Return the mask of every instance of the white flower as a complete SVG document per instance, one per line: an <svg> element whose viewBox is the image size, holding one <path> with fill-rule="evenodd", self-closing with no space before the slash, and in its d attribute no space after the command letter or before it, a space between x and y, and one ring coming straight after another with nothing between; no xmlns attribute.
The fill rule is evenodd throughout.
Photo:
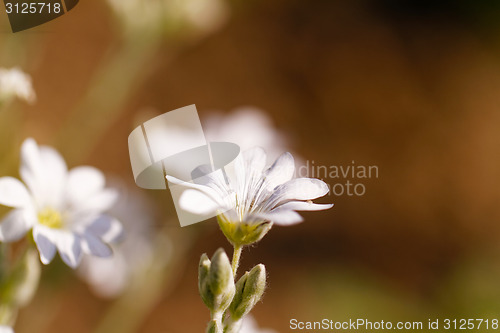
<svg viewBox="0 0 500 333"><path fill-rule="evenodd" d="M277 331L270 329L259 328L259 327L256 320L254 319L252 315L248 315L243 319L242 324L239 333L277 333Z"/></svg>
<svg viewBox="0 0 500 333"><path fill-rule="evenodd" d="M116 244L112 244L113 252L113 257L103 258L85 256L79 268L78 274L90 285L93 292L98 296L106 298L112 298L117 296L135 283L140 283L141 279L145 273L153 264L157 267L168 261L170 257L170 251L163 252L161 258L164 262L154 261L154 250L160 241L164 244L169 242L162 235L158 235L153 228L155 219L154 208L142 193L133 189L127 188L120 182L116 187L120 194L120 199L109 212L122 222L125 235Z"/></svg>
<svg viewBox="0 0 500 333"><path fill-rule="evenodd" d="M2 325L0 325L0 333L14 333L14 331L11 327Z"/></svg>
<svg viewBox="0 0 500 333"><path fill-rule="evenodd" d="M205 166L199 167L193 171L193 178L196 183L184 182L173 177L167 176L168 181L174 184L188 187L181 196L179 203L183 209L192 213L201 215L217 213L222 230L231 243L238 245L248 245L260 240L270 228L272 224L285 225L291 225L301 222L303 218L295 211L306 211L323 210L331 208L333 204L315 204L310 201L328 194L328 185L319 179L309 178L293 178L295 169L294 161L291 153L286 153L280 156L270 168L266 169L266 154L262 148L257 147L244 152L237 157L234 162L234 175L227 176L220 170L211 173Z"/></svg>
<svg viewBox="0 0 500 333"><path fill-rule="evenodd" d="M23 72L19 68L14 68L10 69L0 68L0 101L6 101L11 99L15 97L22 99L30 103L34 103L36 99L36 96L32 86L31 77Z"/></svg>
<svg viewBox="0 0 500 333"><path fill-rule="evenodd" d="M111 207L117 198L116 191L104 188L105 178L99 170L88 166L78 167L68 171L64 160L53 148L37 145L33 139L28 139L22 144L20 175L26 185L12 177L0 177L0 204L15 208L0 222L0 241L5 242L15 241L21 238L31 229L33 237L39 251L41 262L46 265L51 262L57 250L65 263L72 268L77 267L84 253L101 257L111 256L112 252L108 245L122 230L119 222L103 213Z"/></svg>
<svg viewBox="0 0 500 333"><path fill-rule="evenodd" d="M204 119L203 124L207 141L218 142L216 141L236 143L242 151L258 146L264 148L270 159L276 159L284 151L286 151L287 137L275 128L271 118L265 112L258 108L251 106L243 106L235 109L227 114L223 114L219 112L212 112Z"/></svg>

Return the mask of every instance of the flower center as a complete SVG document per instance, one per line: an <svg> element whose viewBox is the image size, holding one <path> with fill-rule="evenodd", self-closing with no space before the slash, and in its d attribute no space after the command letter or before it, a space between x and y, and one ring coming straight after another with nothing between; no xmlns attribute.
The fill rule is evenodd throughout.
<svg viewBox="0 0 500 333"><path fill-rule="evenodd" d="M51 208L45 208L40 212L38 213L38 217L39 223L50 228L57 229L61 229L63 226L63 222L61 214L57 211Z"/></svg>

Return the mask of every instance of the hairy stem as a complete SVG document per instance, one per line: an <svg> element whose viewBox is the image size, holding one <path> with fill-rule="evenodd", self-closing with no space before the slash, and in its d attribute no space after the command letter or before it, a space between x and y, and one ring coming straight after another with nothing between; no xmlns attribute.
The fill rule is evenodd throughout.
<svg viewBox="0 0 500 333"><path fill-rule="evenodd" d="M219 312L212 314L212 320L209 324L209 326L207 330L207 333L223 333L223 329L222 318L223 314Z"/></svg>
<svg viewBox="0 0 500 333"><path fill-rule="evenodd" d="M243 247L240 245L235 245L234 248L232 262L232 269L234 278L236 281L236 275L239 264L240 259L242 250Z"/></svg>

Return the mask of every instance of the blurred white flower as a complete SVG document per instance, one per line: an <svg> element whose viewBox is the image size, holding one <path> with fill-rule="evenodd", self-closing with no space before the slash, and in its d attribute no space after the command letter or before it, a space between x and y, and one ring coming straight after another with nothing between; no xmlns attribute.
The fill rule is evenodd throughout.
<svg viewBox="0 0 500 333"><path fill-rule="evenodd" d="M0 333L14 333L14 331L11 327L2 325L0 325Z"/></svg>
<svg viewBox="0 0 500 333"><path fill-rule="evenodd" d="M210 167L201 166L193 171L193 178L197 183L184 182L172 176L167 176L168 182L189 188L182 193L179 203L184 210L198 215L218 214L221 229L233 245L248 245L261 239L273 224L284 225L291 225L301 222L303 218L295 211L308 211L323 210L331 208L332 204L315 204L310 201L328 194L329 189L327 184L318 179L310 178L294 178L295 164L292 156L289 152L282 155L266 170L266 154L262 148L257 147L245 151L234 160L234 174L225 175L221 169L212 172Z"/></svg>
<svg viewBox="0 0 500 333"><path fill-rule="evenodd" d="M258 146L264 148L270 159L274 160L284 152L288 150L286 147L287 139L284 134L275 129L271 120L266 113L259 109L254 107L240 107L227 114L219 112L208 112L207 116L203 117L201 121L203 129L207 142L229 142L237 144L242 151ZM170 123L169 126L150 126L147 133L149 142L155 142L160 143L169 142L174 138L189 147L195 147L199 146L198 133L194 131L181 127L174 128ZM142 160L141 164L148 165L151 160L148 150L139 150L138 158ZM148 110L148 118L152 116L152 112ZM183 172L186 168L182 166ZM176 166L169 166L173 168Z"/></svg>
<svg viewBox="0 0 500 333"><path fill-rule="evenodd" d="M276 331L271 329L259 328L257 322L252 315L248 315L243 319L242 324L239 333L279 333Z"/></svg>
<svg viewBox="0 0 500 333"><path fill-rule="evenodd" d="M132 284L153 263L155 240L154 222L155 216L153 207L141 193L121 185L117 187L121 197L109 212L123 223L124 235L118 242L112 244L113 256L108 258L102 258L85 256L79 268L79 274L90 286L93 292L100 297L109 298L116 297ZM170 253L164 253L163 258L167 261Z"/></svg>
<svg viewBox="0 0 500 333"><path fill-rule="evenodd" d="M117 192L105 188L105 178L99 170L89 166L78 167L68 171L65 161L57 151L50 147L38 146L33 139L26 139L22 145L20 175L26 185L12 177L0 177L0 204L15 208L0 222L0 242L11 242L20 239L31 229L33 237L39 251L41 263L46 264L51 262L57 250L65 263L74 269L79 264L83 253L101 257L113 255L110 247L106 244L114 240L121 233L121 225L116 219L104 214L117 200Z"/></svg>
<svg viewBox="0 0 500 333"><path fill-rule="evenodd" d="M275 128L270 117L263 111L255 107L247 106L237 108L227 114L223 114L219 112L213 112L203 119L203 125L206 137L208 141L217 142L230 142L238 144L243 152L244 151L256 146L264 148L271 160L275 159L284 152L288 150L286 147L287 139L284 135Z"/></svg>
<svg viewBox="0 0 500 333"><path fill-rule="evenodd" d="M23 72L18 68L7 69L5 68L0 68L0 102L8 101L16 97L23 100L27 101L29 103L34 103L36 99L36 95L33 89L32 84L31 77Z"/></svg>
<svg viewBox="0 0 500 333"><path fill-rule="evenodd" d="M133 32L141 32L152 30L166 29L172 31L177 31L181 28L186 28L206 33L212 32L222 25L226 20L228 12L228 8L223 0L114 0L108 0L108 3L116 15L121 21L125 28L129 29Z"/></svg>

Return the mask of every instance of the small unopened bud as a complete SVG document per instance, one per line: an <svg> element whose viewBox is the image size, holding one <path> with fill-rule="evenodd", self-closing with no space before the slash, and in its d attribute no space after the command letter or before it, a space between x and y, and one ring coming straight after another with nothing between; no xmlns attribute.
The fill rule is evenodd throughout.
<svg viewBox="0 0 500 333"><path fill-rule="evenodd" d="M210 261L206 255L207 254L202 255L199 267L199 288L200 294L204 302L211 312L213 316L222 313L227 309L231 302L235 292L235 287L231 264L223 249L218 249Z"/></svg>
<svg viewBox="0 0 500 333"><path fill-rule="evenodd" d="M210 268L211 263L207 255L203 254L201 257L199 265L199 276L198 281L199 291L203 301L209 309L213 309L213 301L214 297L210 290L207 282L207 278Z"/></svg>
<svg viewBox="0 0 500 333"><path fill-rule="evenodd" d="M251 311L257 302L259 302L264 292L266 285L266 274L265 265L259 264L250 271L245 273L236 284L236 292L229 309L231 316L231 320L235 322L241 319Z"/></svg>
<svg viewBox="0 0 500 333"><path fill-rule="evenodd" d="M232 288L234 293L234 281L231 264L229 259L225 252L222 248L219 248L212 257L212 261L208 276L211 289L217 295L223 293L228 290Z"/></svg>

